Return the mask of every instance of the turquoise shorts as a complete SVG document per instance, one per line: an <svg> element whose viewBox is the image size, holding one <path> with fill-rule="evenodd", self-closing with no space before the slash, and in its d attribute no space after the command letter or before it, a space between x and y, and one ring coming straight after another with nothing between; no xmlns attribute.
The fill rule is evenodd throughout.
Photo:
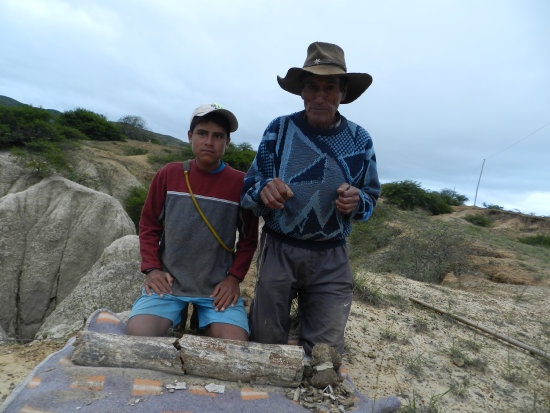
<svg viewBox="0 0 550 413"><path fill-rule="evenodd" d="M199 322L199 328L203 329L212 323L224 323L234 325L243 328L249 335L249 329L247 315L241 296L234 307L229 306L223 311L215 311L215 307L213 306L214 298L188 297L177 296L166 294L162 297L153 292L151 296L147 295L142 288L142 294L134 303L129 318L138 315L154 315L171 320L174 327L181 322L181 312L189 303L193 303L197 307Z"/></svg>

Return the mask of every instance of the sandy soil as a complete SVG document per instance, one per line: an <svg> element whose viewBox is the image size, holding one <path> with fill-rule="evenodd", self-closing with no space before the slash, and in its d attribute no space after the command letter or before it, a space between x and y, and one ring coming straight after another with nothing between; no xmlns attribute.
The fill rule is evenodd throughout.
<svg viewBox="0 0 550 413"><path fill-rule="evenodd" d="M390 304L375 307L355 302L347 327L345 363L354 382L360 391L374 399L397 394L404 407L417 408L409 411L450 412L550 412L550 359L534 356L522 349L410 301L412 297L529 345L543 350L550 358L550 291L547 287L497 284L474 277L448 280L444 286L429 285L398 277L365 274L373 286Z"/></svg>
<svg viewBox="0 0 550 413"><path fill-rule="evenodd" d="M34 341L25 345L19 344L8 344L0 345L0 402L6 399L11 392L18 384L22 382L32 369L50 354L59 350L64 346L65 341Z"/></svg>
<svg viewBox="0 0 550 413"><path fill-rule="evenodd" d="M452 277L442 286L430 285L390 275L363 274L371 287L386 304L374 306L357 301L353 305L346 331L346 348L344 354L344 365L358 389L372 399L395 395L401 399L403 406L417 412L550 412L550 361L493 337L488 334L413 303L408 298L413 297L549 353L550 347L550 292L547 287L518 285L497 284L471 276L458 279ZM37 363L64 345L63 341L45 341L19 345L0 345L0 400L4 400L14 387L21 382Z"/></svg>

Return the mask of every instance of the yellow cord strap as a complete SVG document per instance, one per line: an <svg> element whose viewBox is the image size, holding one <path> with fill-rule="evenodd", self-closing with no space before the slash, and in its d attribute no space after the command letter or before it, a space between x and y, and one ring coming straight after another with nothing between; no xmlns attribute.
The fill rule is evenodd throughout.
<svg viewBox="0 0 550 413"><path fill-rule="evenodd" d="M184 169L184 173L189 193L194 204L197 210L204 221L212 233L224 249L229 252L233 253L236 251L233 249L231 249L225 245L209 222L208 221L199 206L192 191L189 180L188 175L188 171Z"/></svg>

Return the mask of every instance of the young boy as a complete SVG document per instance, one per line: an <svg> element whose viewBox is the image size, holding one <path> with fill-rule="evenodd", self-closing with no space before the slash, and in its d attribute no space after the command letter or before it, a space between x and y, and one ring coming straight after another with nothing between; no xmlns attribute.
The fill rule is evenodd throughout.
<svg viewBox="0 0 550 413"><path fill-rule="evenodd" d="M145 285L142 294L133 305L126 331L128 335L153 336L164 336L171 326L176 326L181 320L180 312L191 302L198 308L199 328L207 328L207 334L212 337L240 340L248 340L249 331L246 312L240 293L239 285L249 268L257 244L258 232L258 219L249 211L240 208L239 200L245 174L232 168L221 160L230 141L230 133L236 131L239 123L233 113L216 104L205 104L196 108L192 115L188 136L195 158L188 165L189 187L184 174L184 165L180 162L170 163L159 170L152 182L142 212L139 227L140 251L142 259L141 270L146 274ZM212 228L210 229L196 207L192 195ZM235 253L231 250L235 244L237 230L239 235Z"/></svg>

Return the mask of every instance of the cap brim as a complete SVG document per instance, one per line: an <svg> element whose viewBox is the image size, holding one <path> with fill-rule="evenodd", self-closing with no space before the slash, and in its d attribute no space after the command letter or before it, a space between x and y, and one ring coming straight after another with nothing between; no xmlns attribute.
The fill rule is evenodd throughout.
<svg viewBox="0 0 550 413"><path fill-rule="evenodd" d="M366 73L347 73L343 71L335 66L327 65L318 65L306 68L290 68L284 78L277 76L277 81L282 89L290 93L297 95L301 95L303 86L302 82L303 76L313 74L319 76L333 76L346 77L348 80L346 97L341 103L343 104L350 103L357 99L372 83L372 76Z"/></svg>
<svg viewBox="0 0 550 413"><path fill-rule="evenodd" d="M238 128L238 123L237 119L234 114L230 111L226 109L215 109L202 116L206 116L207 114L214 113L218 113L224 117L226 118L229 123L229 128L230 132L235 132Z"/></svg>

